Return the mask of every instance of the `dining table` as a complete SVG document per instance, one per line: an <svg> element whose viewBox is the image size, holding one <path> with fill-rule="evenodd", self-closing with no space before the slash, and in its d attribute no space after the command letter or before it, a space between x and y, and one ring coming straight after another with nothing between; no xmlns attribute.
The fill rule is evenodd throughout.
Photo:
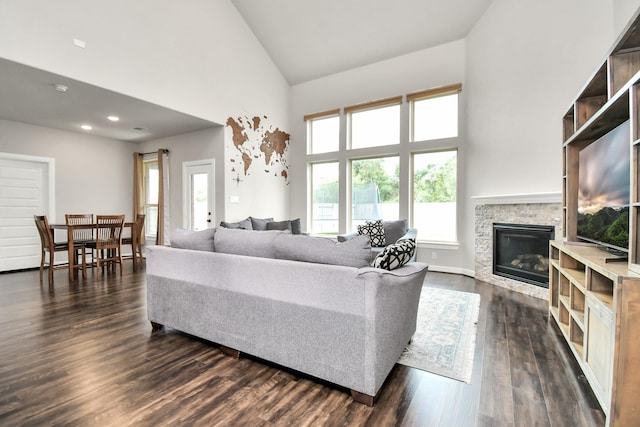
<svg viewBox="0 0 640 427"><path fill-rule="evenodd" d="M97 224L58 224L54 223L49 225L52 230L67 230L68 256L69 280L74 281L77 277L76 268L75 266L76 258L74 241L73 236L74 235L73 231L83 229L95 229ZM137 248L137 238L138 234L136 229L136 222L124 222L124 228L131 228L131 236L133 243L133 248ZM135 270L137 261L136 256L133 257L134 268ZM55 239L55 234L53 233Z"/></svg>

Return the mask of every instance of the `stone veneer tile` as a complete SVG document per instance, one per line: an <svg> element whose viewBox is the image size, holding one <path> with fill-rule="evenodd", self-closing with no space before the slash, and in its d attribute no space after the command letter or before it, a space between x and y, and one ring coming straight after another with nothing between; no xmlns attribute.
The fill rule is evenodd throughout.
<svg viewBox="0 0 640 427"><path fill-rule="evenodd" d="M491 284L513 290L531 296L547 300L549 293L548 289L523 282L499 276L493 275L493 223L508 223L528 225L546 225L555 227L555 238L560 239L562 235L562 207L560 203L533 203L529 204L486 204L475 206L475 278Z"/></svg>

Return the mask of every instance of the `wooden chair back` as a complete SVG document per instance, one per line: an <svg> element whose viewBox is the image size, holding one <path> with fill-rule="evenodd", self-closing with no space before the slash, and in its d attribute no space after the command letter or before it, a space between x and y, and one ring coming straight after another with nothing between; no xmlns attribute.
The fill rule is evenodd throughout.
<svg viewBox="0 0 640 427"><path fill-rule="evenodd" d="M39 234L41 239L42 251L53 251L53 239L52 232L47 219L46 215L38 216L40 215L34 215L34 220Z"/></svg>
<svg viewBox="0 0 640 427"><path fill-rule="evenodd" d="M65 214L66 225L87 225L87 228L74 228L72 231L74 245L76 243L84 243L93 242L94 238L93 234L94 232L93 226L94 222L94 218L93 214Z"/></svg>
<svg viewBox="0 0 640 427"><path fill-rule="evenodd" d="M119 250L122 243L122 232L124 224L124 215L96 215L96 222L95 236L96 240L96 249L100 250L105 249L117 249Z"/></svg>

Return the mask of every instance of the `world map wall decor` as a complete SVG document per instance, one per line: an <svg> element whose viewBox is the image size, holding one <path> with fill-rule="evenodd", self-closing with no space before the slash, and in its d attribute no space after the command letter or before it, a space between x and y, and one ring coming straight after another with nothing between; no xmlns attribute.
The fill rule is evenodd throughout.
<svg viewBox="0 0 640 427"><path fill-rule="evenodd" d="M240 174L247 176L259 168L258 164L262 164L264 173L283 178L287 185L289 177L288 152L290 140L290 134L272 126L268 122L267 116L255 116L251 118L245 116L234 118L230 116L225 124L231 128L233 144L236 152L230 155L231 171L237 174L239 185L240 181Z"/></svg>

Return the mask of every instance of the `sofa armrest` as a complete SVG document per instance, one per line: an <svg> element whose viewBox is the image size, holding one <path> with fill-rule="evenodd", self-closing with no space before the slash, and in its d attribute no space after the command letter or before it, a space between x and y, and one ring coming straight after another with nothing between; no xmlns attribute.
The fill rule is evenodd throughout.
<svg viewBox="0 0 640 427"><path fill-rule="evenodd" d="M417 229L415 228L409 228L405 234L399 239L397 240L412 239L417 240Z"/></svg>
<svg viewBox="0 0 640 427"><path fill-rule="evenodd" d="M349 233L341 235L337 235L337 241L340 242L345 242L359 235L357 232L352 232L350 233Z"/></svg>

